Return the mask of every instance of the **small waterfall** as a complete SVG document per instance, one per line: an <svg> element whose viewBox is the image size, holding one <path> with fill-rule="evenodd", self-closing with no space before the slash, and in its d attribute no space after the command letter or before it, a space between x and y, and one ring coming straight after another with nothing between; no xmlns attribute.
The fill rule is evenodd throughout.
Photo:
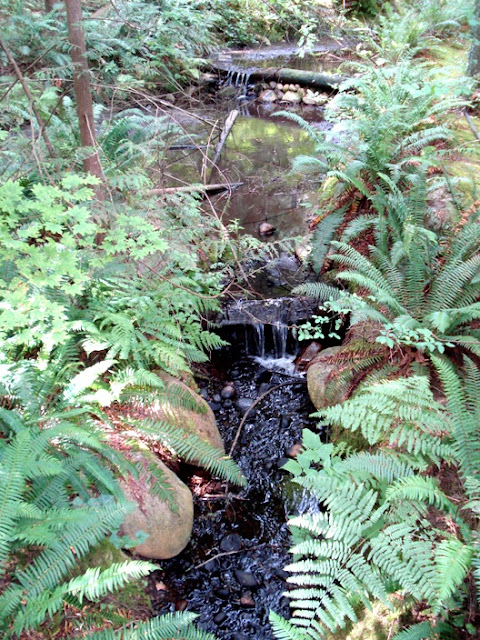
<svg viewBox="0 0 480 640"><path fill-rule="evenodd" d="M273 338L274 346L274 354L276 358L285 358L287 351L288 326L280 321L277 321L272 327Z"/></svg>
<svg viewBox="0 0 480 640"><path fill-rule="evenodd" d="M253 324L256 352L260 357L265 357L265 326L260 323Z"/></svg>

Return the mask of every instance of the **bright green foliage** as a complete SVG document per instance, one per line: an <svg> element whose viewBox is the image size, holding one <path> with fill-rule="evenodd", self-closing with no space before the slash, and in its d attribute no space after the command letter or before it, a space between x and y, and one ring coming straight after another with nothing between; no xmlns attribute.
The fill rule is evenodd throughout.
<svg viewBox="0 0 480 640"><path fill-rule="evenodd" d="M426 377L394 380L362 388L345 403L318 413L323 420L349 431L361 430L368 442L377 446L375 451L345 452L345 447L323 444L319 436L308 430L303 433L304 451L284 466L294 475L294 481L318 500L318 511L290 519L294 543L292 550L294 561L286 569L293 574L287 581L296 586L287 594L292 600L292 618L289 623L272 614L272 623L276 636L282 640L300 640L322 638L326 630L335 631L344 626L347 620L356 621L355 606L359 600L367 606L372 599L378 599L391 608L390 594L400 591L419 601L427 602L433 616L445 616L459 597L459 591L470 570L478 571L478 536L461 517L457 507L431 476L419 474L447 460L459 463L467 495L478 501L478 482L472 483L480 470L478 415L479 399L477 370L471 367L463 384L449 363L435 359L448 399L448 412L434 401ZM435 527L429 517L433 508L456 523L459 533L455 536ZM436 631L426 624L401 634L397 638L423 638Z"/></svg>
<svg viewBox="0 0 480 640"><path fill-rule="evenodd" d="M189 612L181 613L169 614L155 618L147 622L130 625L116 631L111 630L95 632L86 636L86 640L215 640L213 635L202 631L194 627L192 623L196 618L196 614Z"/></svg>

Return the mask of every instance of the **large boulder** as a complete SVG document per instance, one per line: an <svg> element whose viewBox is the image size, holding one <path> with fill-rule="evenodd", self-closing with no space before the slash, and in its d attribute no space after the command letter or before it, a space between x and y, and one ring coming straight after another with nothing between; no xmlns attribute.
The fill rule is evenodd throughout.
<svg viewBox="0 0 480 640"><path fill-rule="evenodd" d="M342 347L338 346L328 348L323 350L314 358L307 371L307 385L309 394L313 404L319 410L342 402L346 400L348 393L348 381L339 383L335 378L340 366L331 360L341 351Z"/></svg>
<svg viewBox="0 0 480 640"><path fill-rule="evenodd" d="M138 478L130 477L126 480L121 481L123 491L127 499L135 504L136 508L128 514L121 528L121 533L133 539L137 538L137 533L142 532L149 536L146 540L139 543L133 550L140 555L152 559L167 559L178 555L186 546L190 539L193 523L193 500L191 492L185 484L153 454L148 451L143 451L130 455L131 460L138 464L142 470ZM165 500L154 493L155 478L151 471L152 465L156 465L162 473L164 480L169 486L169 499Z"/></svg>
<svg viewBox="0 0 480 640"><path fill-rule="evenodd" d="M166 386L166 394L164 398L157 399L149 406L144 408L147 417L172 423L191 433L196 435L224 453L224 445L212 410L205 400L197 393L182 382L167 374L159 373ZM182 402L187 401L197 409L186 408L181 406ZM198 462L192 459L193 463Z"/></svg>

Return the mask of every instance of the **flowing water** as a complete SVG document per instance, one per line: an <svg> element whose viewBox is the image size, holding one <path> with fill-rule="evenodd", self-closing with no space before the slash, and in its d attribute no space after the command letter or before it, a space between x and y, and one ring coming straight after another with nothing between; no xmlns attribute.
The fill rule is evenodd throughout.
<svg viewBox="0 0 480 640"><path fill-rule="evenodd" d="M270 609L288 617L287 574L282 568L291 561L288 551L290 542L286 516L319 508L309 497L294 489L282 467L295 444L300 443L302 429L316 427L303 373L296 372L294 362L300 348L291 327L307 317L308 307L290 298L271 299L280 294L279 283L289 292L301 267L291 252L266 268L265 286L268 299L257 308L256 301L238 301L224 311L220 332L232 346L214 352L198 383L215 416L228 452L242 424L233 455L248 481L247 489L228 487L198 469L183 464L179 473L192 489L195 499L195 518L192 538L186 549L175 559L162 562L151 583L151 595L157 613L186 609L199 614L199 625L221 640L273 640L268 618ZM229 193L212 197L204 204L226 223L236 219L247 233L259 237L259 225L265 221L275 227L275 233L264 242L307 235L309 218L315 210L317 182L297 176L290 171L294 156L314 153L313 143L304 130L284 116L275 116L281 107L262 104L252 98L249 82L250 68L274 65L316 69L326 64L325 51L334 49L332 43L302 59L295 58L292 47L262 48L253 53L231 52L225 62L229 70L222 96L195 106L195 118L182 113L181 124L192 144L188 149L170 150L164 170L164 184L174 185L204 182L243 182L242 186ZM205 159L205 150L212 147L212 125L221 125L234 107L240 111L217 165L213 170ZM317 128L328 127L321 107L292 107Z"/></svg>
<svg viewBox="0 0 480 640"><path fill-rule="evenodd" d="M233 346L215 353L208 369L208 381L200 380L201 391L214 411L228 452L247 407L257 399L264 396L248 415L233 455L248 480L248 488L240 491L232 486L225 495L225 487L218 482L208 483L207 476L189 468L184 468L184 478L197 493L194 529L190 544L176 559L161 562L162 568L155 575L152 590L157 612L186 608L199 614L199 626L214 633L221 640L269 640L273 638L268 619L270 609L288 617L288 600L283 594L288 588L284 568L290 561L288 551L290 540L286 523L287 514L304 512L314 507L306 496L294 491L288 481L289 474L281 469L292 446L300 441L302 428L316 426L316 421L309 416L314 409L308 397L304 378L293 370L294 351L299 350L296 340L279 318L278 324L270 325L230 326L223 331ZM232 384L237 392L234 398L222 398L221 390Z"/></svg>

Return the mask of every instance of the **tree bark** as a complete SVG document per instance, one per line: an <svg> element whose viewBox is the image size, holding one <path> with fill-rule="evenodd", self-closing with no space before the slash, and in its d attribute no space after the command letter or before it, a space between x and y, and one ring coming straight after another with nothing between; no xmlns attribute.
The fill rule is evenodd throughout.
<svg viewBox="0 0 480 640"><path fill-rule="evenodd" d="M93 148L93 153L84 159L83 163L85 171L99 178L104 186L105 180L98 152L94 126L93 105L90 89L90 81L84 34L82 24L82 13L81 0L65 0L71 54L74 65L74 73L73 78L82 147ZM96 189L99 199L105 199L105 192L103 186Z"/></svg>
<svg viewBox="0 0 480 640"><path fill-rule="evenodd" d="M469 52L468 67L468 75L473 76L480 73L480 0L477 0L475 4L474 21L472 32L473 41Z"/></svg>
<svg viewBox="0 0 480 640"><path fill-rule="evenodd" d="M49 13L53 11L55 3L56 0L44 0L45 9L45 13Z"/></svg>

